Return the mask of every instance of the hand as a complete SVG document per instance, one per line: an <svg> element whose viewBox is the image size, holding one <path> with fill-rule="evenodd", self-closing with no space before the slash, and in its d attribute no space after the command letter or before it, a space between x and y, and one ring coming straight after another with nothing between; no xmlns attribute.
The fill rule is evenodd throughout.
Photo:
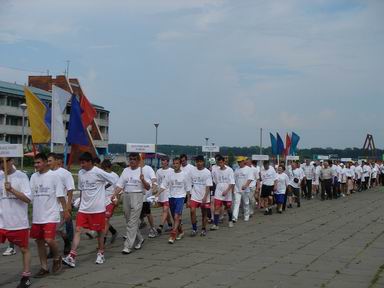
<svg viewBox="0 0 384 288"><path fill-rule="evenodd" d="M222 195L223 196L225 197L226 195L227 197L228 191L229 190L227 190L223 192Z"/></svg>
<svg viewBox="0 0 384 288"><path fill-rule="evenodd" d="M140 179L143 183L144 179L144 175L142 174L140 174Z"/></svg>
<svg viewBox="0 0 384 288"><path fill-rule="evenodd" d="M69 211L67 210L65 211L64 212L64 218L65 222L69 221L71 219L71 215Z"/></svg>
<svg viewBox="0 0 384 288"><path fill-rule="evenodd" d="M207 197L203 197L202 202L204 204L208 203L207 202Z"/></svg>
<svg viewBox="0 0 384 288"><path fill-rule="evenodd" d="M10 182L5 182L5 190L8 192L13 194L14 191L12 187Z"/></svg>
<svg viewBox="0 0 384 288"><path fill-rule="evenodd" d="M248 187L249 186L243 185L241 189L244 190L246 190Z"/></svg>
<svg viewBox="0 0 384 288"><path fill-rule="evenodd" d="M189 199L188 199L186 204L186 208L190 208L191 207L190 202L191 204L191 200Z"/></svg>
<svg viewBox="0 0 384 288"><path fill-rule="evenodd" d="M71 203L67 203L67 209L69 214L73 213L72 212L72 204Z"/></svg>

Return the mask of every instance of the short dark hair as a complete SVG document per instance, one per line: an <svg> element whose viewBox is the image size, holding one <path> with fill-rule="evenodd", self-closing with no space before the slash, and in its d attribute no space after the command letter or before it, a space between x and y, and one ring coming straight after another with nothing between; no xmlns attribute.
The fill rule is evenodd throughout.
<svg viewBox="0 0 384 288"><path fill-rule="evenodd" d="M79 161L85 161L94 163L94 159L91 153L89 152L85 152L81 154L79 158Z"/></svg>
<svg viewBox="0 0 384 288"><path fill-rule="evenodd" d="M213 157L216 159L217 162L219 158L223 156L221 154L217 154Z"/></svg>
<svg viewBox="0 0 384 288"><path fill-rule="evenodd" d="M163 160L169 162L169 158L166 154L165 156L163 156L160 158L163 162Z"/></svg>
<svg viewBox="0 0 384 288"><path fill-rule="evenodd" d="M181 161L181 158L179 157L175 157L174 159L173 157L173 162L177 161Z"/></svg>
<svg viewBox="0 0 384 288"><path fill-rule="evenodd" d="M252 160L252 164L255 166L257 166L257 161L256 160Z"/></svg>
<svg viewBox="0 0 384 288"><path fill-rule="evenodd" d="M141 158L139 153L135 152L131 152L130 154L129 152L128 158L135 158L136 160L140 160Z"/></svg>
<svg viewBox="0 0 384 288"><path fill-rule="evenodd" d="M108 168L109 170L112 166L112 162L108 159L104 159L101 163L101 167L104 168Z"/></svg>
<svg viewBox="0 0 384 288"><path fill-rule="evenodd" d="M56 160L56 153L51 152L47 154L47 158L51 157Z"/></svg>
<svg viewBox="0 0 384 288"><path fill-rule="evenodd" d="M284 164L281 164L277 167L281 167L283 170L284 172L286 169Z"/></svg>
<svg viewBox="0 0 384 288"><path fill-rule="evenodd" d="M39 153L35 155L34 159L36 160L40 160L47 161L47 158L46 154L42 153Z"/></svg>
<svg viewBox="0 0 384 288"><path fill-rule="evenodd" d="M187 161L188 158L186 154L182 154L178 157L176 158L180 158L178 159L182 160L180 159L185 158Z"/></svg>
<svg viewBox="0 0 384 288"><path fill-rule="evenodd" d="M263 163L263 165L269 165L270 163L270 161L268 160L264 160Z"/></svg>
<svg viewBox="0 0 384 288"><path fill-rule="evenodd" d="M225 159L222 155L218 155L216 158L216 161L225 161Z"/></svg>
<svg viewBox="0 0 384 288"><path fill-rule="evenodd" d="M64 158L64 154L58 153L55 154L55 159L58 160L62 160L63 162Z"/></svg>
<svg viewBox="0 0 384 288"><path fill-rule="evenodd" d="M101 163L101 159L99 157L95 157L94 159L94 163L99 164Z"/></svg>
<svg viewBox="0 0 384 288"><path fill-rule="evenodd" d="M204 163L205 160L203 155L198 155L197 157L196 155L195 161L203 161Z"/></svg>

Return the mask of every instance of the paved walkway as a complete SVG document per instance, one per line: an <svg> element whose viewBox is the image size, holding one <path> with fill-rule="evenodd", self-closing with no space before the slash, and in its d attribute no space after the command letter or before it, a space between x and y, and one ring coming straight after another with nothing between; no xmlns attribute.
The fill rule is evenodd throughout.
<svg viewBox="0 0 384 288"><path fill-rule="evenodd" d="M290 209L286 214L267 216L258 214L247 223L241 221L233 228L222 227L219 231L209 232L207 237L185 238L172 246L168 244L166 235L153 239L147 239L142 250L129 255L121 255L122 239L117 240L106 252L106 264L99 266L95 264L95 240L83 240L79 252L78 265L75 269L65 268L64 272L57 276L51 276L41 280L33 279L33 287L90 287L94 288L105 287L244 287L349 287L384 287L384 188L378 188L342 199L322 202L318 200L304 201L302 207ZM20 255L9 257L0 257L0 287L16 287L20 268ZM33 273L38 270L35 245L31 244L33 255ZM121 216L113 219L115 225L123 231L123 220ZM188 210L184 211L187 233L189 231Z"/></svg>

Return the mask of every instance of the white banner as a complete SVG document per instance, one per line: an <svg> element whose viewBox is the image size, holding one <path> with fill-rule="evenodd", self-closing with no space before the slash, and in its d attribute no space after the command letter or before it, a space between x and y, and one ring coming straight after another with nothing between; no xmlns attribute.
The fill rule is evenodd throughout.
<svg viewBox="0 0 384 288"><path fill-rule="evenodd" d="M352 158L341 158L340 161L343 162L351 162L352 160Z"/></svg>
<svg viewBox="0 0 384 288"><path fill-rule="evenodd" d="M155 144L150 144L132 143L128 143L126 152L130 152L145 153L155 153Z"/></svg>
<svg viewBox="0 0 384 288"><path fill-rule="evenodd" d="M269 160L269 155L252 155L252 160L259 161L264 161Z"/></svg>
<svg viewBox="0 0 384 288"><path fill-rule="evenodd" d="M52 87L52 105L51 130L51 139L52 143L58 143L65 144L66 142L65 133L65 129L63 121L63 114L66 108L68 102L71 97L70 93L54 85Z"/></svg>
<svg viewBox="0 0 384 288"><path fill-rule="evenodd" d="M202 152L213 152L217 153L220 152L220 148L221 147L212 145L210 146L202 146Z"/></svg>
<svg viewBox="0 0 384 288"><path fill-rule="evenodd" d="M317 158L317 160L329 160L329 156L322 155L318 155Z"/></svg>
<svg viewBox="0 0 384 288"><path fill-rule="evenodd" d="M0 144L0 157L7 157L11 158L14 157L23 157L23 149L22 144Z"/></svg>
<svg viewBox="0 0 384 288"><path fill-rule="evenodd" d="M299 156L295 156L291 155L286 157L287 160L296 161L300 159L300 157Z"/></svg>

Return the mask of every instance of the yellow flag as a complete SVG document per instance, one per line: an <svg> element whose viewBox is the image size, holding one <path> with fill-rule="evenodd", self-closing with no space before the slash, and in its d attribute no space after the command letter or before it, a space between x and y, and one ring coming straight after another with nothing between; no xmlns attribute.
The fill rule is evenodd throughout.
<svg viewBox="0 0 384 288"><path fill-rule="evenodd" d="M50 131L48 127L45 122L45 118L47 111L47 109L37 96L32 93L26 86L24 90L26 99L28 118L30 125L32 136L32 142L35 144L46 143L50 142Z"/></svg>

